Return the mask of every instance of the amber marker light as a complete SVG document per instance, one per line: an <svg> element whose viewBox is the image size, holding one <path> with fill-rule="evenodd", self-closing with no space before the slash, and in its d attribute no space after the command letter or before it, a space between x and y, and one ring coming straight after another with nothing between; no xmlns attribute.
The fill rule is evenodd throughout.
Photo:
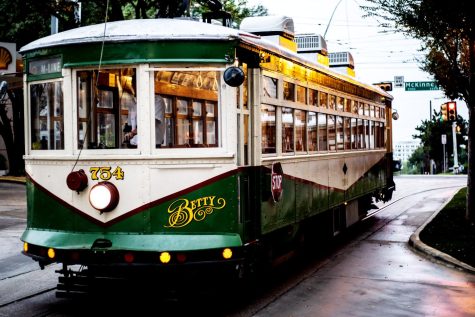
<svg viewBox="0 0 475 317"><path fill-rule="evenodd" d="M49 248L47 252L47 254L50 259L54 259L55 257L55 250L53 248Z"/></svg>
<svg viewBox="0 0 475 317"><path fill-rule="evenodd" d="M23 244L23 248L24 252L28 252L29 246L27 242L24 242Z"/></svg>
<svg viewBox="0 0 475 317"><path fill-rule="evenodd" d="M230 259L232 256L232 250L229 248L225 248L222 253L223 258L226 259Z"/></svg>
<svg viewBox="0 0 475 317"><path fill-rule="evenodd" d="M171 256L169 252L163 252L161 253L159 258L162 263L165 264L169 263L171 259Z"/></svg>
<svg viewBox="0 0 475 317"><path fill-rule="evenodd" d="M113 210L117 205L119 201L119 193L115 185L109 182L105 181L97 184L92 187L89 194L89 200L91 205L96 209L101 212L105 212Z"/></svg>

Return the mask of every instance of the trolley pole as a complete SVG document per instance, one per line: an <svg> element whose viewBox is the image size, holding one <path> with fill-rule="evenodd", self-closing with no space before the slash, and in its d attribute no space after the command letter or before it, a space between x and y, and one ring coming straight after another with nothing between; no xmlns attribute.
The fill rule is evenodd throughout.
<svg viewBox="0 0 475 317"><path fill-rule="evenodd" d="M457 149L456 130L456 121L452 122L452 127L453 145L453 149L454 161L453 172L454 174L458 174L458 156Z"/></svg>

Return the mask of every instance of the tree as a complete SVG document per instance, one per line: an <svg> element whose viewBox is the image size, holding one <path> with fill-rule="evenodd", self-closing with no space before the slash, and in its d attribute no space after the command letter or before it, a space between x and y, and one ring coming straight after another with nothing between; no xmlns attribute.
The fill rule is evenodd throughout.
<svg viewBox="0 0 475 317"><path fill-rule="evenodd" d="M420 133L413 135L413 138L417 138L421 140L421 143L428 155L429 159L433 159L435 161L438 171L441 172L443 167L444 159L443 155L444 151L441 141L442 135L446 135L447 144L445 146L445 151L451 154L453 147L453 142L452 123L450 122L440 120L441 113L434 110L434 115L432 116L432 120L423 120L421 124L415 128ZM467 127L467 121L458 115L456 124L459 130L456 133L457 146L463 145L466 146L468 142L463 138L468 134ZM466 163L466 157L459 154L459 165ZM447 164L452 167L453 164L453 156L450 155Z"/></svg>
<svg viewBox="0 0 475 317"><path fill-rule="evenodd" d="M446 96L453 100L460 99L464 100L468 108L469 118L469 131L475 131L475 17L471 7L473 2L466 0L455 0L448 3L443 1L435 0L365 0L370 4L362 8L371 16L378 17L393 24L395 31L404 33L422 41L422 50L425 54L425 59L421 61L421 69L432 75L445 92ZM468 137L468 172L466 210L466 217L470 222L475 222L475 194L472 189L475 182L475 156L473 152L472 138Z"/></svg>

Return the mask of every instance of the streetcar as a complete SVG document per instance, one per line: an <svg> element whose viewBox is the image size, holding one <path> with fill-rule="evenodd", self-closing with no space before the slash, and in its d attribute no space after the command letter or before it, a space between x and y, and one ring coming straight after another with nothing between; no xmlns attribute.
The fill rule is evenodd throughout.
<svg viewBox="0 0 475 317"><path fill-rule="evenodd" d="M58 291L73 292L76 280L81 278L139 276L178 272L226 272L238 277L247 276L260 267L259 263L272 263L293 252L303 243L335 236L364 218L374 202L390 200L395 187L392 177L391 95L377 86L358 81L353 75L330 68L326 51L321 49L312 59L298 52L292 21L289 17L257 17L244 20L240 29L185 19L126 20L82 27L41 38L21 48L24 62L27 198L27 227L22 235L23 253L38 262L41 267L54 263L60 264Z"/></svg>

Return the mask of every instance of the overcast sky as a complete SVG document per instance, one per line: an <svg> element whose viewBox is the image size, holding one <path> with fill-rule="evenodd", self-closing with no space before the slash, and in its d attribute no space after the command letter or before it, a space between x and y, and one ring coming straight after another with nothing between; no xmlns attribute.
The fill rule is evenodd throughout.
<svg viewBox="0 0 475 317"><path fill-rule="evenodd" d="M406 37L400 33L388 32L378 26L378 21L372 18L363 18L365 12L359 8L367 3L363 0L248 0L249 6L261 4L269 10L269 15L283 15L293 18L296 33L307 33L311 32L324 35L327 43L328 51L333 52L348 51L352 54L355 64L356 78L369 84L384 81L394 81L394 76L403 76L406 82L425 81L432 81L432 77L428 74L421 71L415 59L423 57L422 53L418 51L420 45L418 41ZM406 91L402 88L394 88L391 93L394 97L393 106L399 113L399 120L393 122L393 138L394 142L413 140L412 135L416 133L415 128L422 120L429 119L430 108L439 110L442 103L447 101L442 91ZM462 101L457 101L459 112L464 118L468 118L466 106ZM330 21L333 12L333 17Z"/></svg>

